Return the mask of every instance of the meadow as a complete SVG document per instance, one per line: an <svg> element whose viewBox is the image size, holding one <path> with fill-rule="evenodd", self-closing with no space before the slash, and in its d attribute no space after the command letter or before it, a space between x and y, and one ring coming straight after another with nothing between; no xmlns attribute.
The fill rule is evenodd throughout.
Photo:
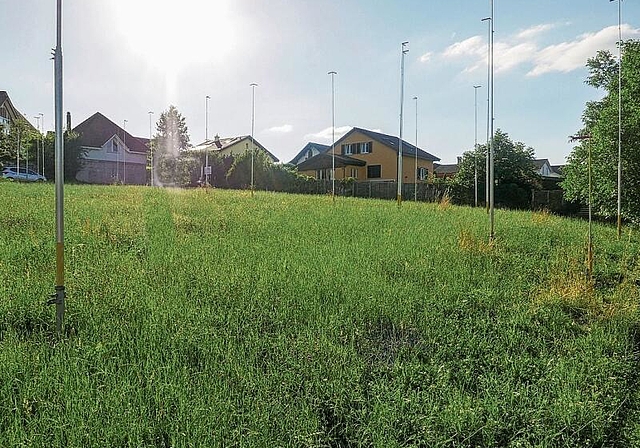
<svg viewBox="0 0 640 448"><path fill-rule="evenodd" d="M595 267L593 283L585 277L586 222L530 212L496 211L496 242L489 244L485 210L436 204L340 198L333 204L330 197L218 190L178 190L137 187L66 186L66 314L64 336L56 337L54 307L45 305L54 283L54 186L0 183L0 190L0 446L125 447L241 446L246 447L321 447L640 446L640 236L628 228L618 242L613 226L594 225Z"/></svg>

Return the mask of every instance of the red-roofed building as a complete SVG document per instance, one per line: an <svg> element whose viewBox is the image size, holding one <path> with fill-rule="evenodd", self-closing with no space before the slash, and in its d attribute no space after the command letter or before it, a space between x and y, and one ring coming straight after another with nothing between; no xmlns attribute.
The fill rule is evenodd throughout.
<svg viewBox="0 0 640 448"><path fill-rule="evenodd" d="M97 184L107 184L118 183L143 185L147 183L147 169L148 139L135 137L130 134L102 114L97 112L74 128L73 131L79 135L81 147L86 151L83 167L75 176L78 181Z"/></svg>

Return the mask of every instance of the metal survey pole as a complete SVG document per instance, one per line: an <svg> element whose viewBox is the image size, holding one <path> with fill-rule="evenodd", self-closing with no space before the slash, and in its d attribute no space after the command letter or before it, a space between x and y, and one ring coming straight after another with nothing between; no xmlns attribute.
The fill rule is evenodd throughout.
<svg viewBox="0 0 640 448"><path fill-rule="evenodd" d="M493 241L495 237L495 165L494 142L494 1L490 0L491 10L491 23L490 46L490 74L491 74L489 87L491 92L490 97L490 144L489 148L490 156L489 158L490 162L489 168L490 172L489 181L489 203L490 227L489 240Z"/></svg>
<svg viewBox="0 0 640 448"><path fill-rule="evenodd" d="M210 172L209 162L208 139L208 128L209 116L208 118L209 110L209 103L210 97L208 94L205 98L205 186L209 186L210 178L211 170Z"/></svg>
<svg viewBox="0 0 640 448"><path fill-rule="evenodd" d="M622 152L621 148L622 120L622 92L621 88L622 82L622 44L621 21L621 6L622 0L618 0L618 59L619 63L618 68L618 155L617 178L617 238L620 239L621 235L621 226L622 220L621 216L622 188Z"/></svg>
<svg viewBox="0 0 640 448"><path fill-rule="evenodd" d="M153 110L148 112L149 116L149 140L150 162L150 180L151 186L154 186L154 160L153 153L152 130L152 115L154 114Z"/></svg>
<svg viewBox="0 0 640 448"><path fill-rule="evenodd" d="M397 204L401 206L402 198L402 184L403 180L402 173L402 163L403 141L403 114L404 92L404 66L405 54L409 51L407 47L408 43L407 41L401 43L401 78L400 101L400 118L399 141L398 157L397 190Z"/></svg>
<svg viewBox="0 0 640 448"><path fill-rule="evenodd" d="M55 291L48 303L56 305L56 331L58 335L62 334L65 306L64 265L64 161L63 118L63 71L62 48L61 44L62 38L62 0L57 0L57 19L56 46L54 50L55 82L55 196L56 204L56 268Z"/></svg>
<svg viewBox="0 0 640 448"><path fill-rule="evenodd" d="M491 64L491 51L492 17L482 18L482 21L488 21L488 35L487 58L487 106L486 129L486 140L485 187L485 206L487 214L489 214L490 200L489 202L490 190L490 153L489 149L491 137L491 107L490 109L491 102L490 98L491 92L491 73L492 69Z"/></svg>
<svg viewBox="0 0 640 448"><path fill-rule="evenodd" d="M414 95L413 99L415 102L415 161L415 166L414 201L417 202L418 178L418 97Z"/></svg>
<svg viewBox="0 0 640 448"><path fill-rule="evenodd" d="M255 150L254 135L255 113L255 88L259 85L256 83L251 83L250 85L252 88L252 104L251 127L251 195L254 196L254 156Z"/></svg>
<svg viewBox="0 0 640 448"><path fill-rule="evenodd" d="M331 104L332 112L332 200L335 201L335 75L338 73L334 71L327 72L331 76L332 94L332 100Z"/></svg>
<svg viewBox="0 0 640 448"><path fill-rule="evenodd" d="M126 143L126 125L128 121L126 118L123 122L123 174L123 184L126 184L126 154L127 150Z"/></svg>
<svg viewBox="0 0 640 448"><path fill-rule="evenodd" d="M586 141L588 152L588 231L587 254L587 275L589 280L591 281L593 277L593 255L592 232L592 174L591 151L591 142L592 136L588 134L586 135L578 135L570 136L569 139L571 142L580 141Z"/></svg>
<svg viewBox="0 0 640 448"><path fill-rule="evenodd" d="M473 85L474 91L474 189L475 207L479 206L478 205L478 167L477 162L478 136L477 138L478 130L478 122L477 99L477 89L482 87L479 85Z"/></svg>

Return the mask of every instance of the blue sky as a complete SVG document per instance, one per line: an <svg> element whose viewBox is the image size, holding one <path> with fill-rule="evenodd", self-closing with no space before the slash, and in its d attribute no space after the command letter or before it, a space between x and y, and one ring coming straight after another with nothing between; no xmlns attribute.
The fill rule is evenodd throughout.
<svg viewBox="0 0 640 448"><path fill-rule="evenodd" d="M288 161L309 141L331 144L331 80L327 71L336 70L336 128L343 132L351 125L397 135L399 130L400 42L409 40L409 52L406 57L404 137L413 144L416 128L414 95L418 97L418 145L449 164L474 144L474 83L484 86L478 90L478 139L485 141L487 23L480 20L489 15L489 0L451 0L444 2L425 0L181 0L65 0L63 44L64 64L64 109L71 112L74 126L98 110L120 125L127 119L127 131L145 138L149 133L149 111L154 111L154 125L160 113L174 103L186 118L193 145L205 138L205 96L209 95L209 137L245 135L251 133L251 83L256 81L255 137L283 161ZM604 0L495 0L495 126L535 149L537 157L550 159L553 164L562 164L572 148L566 137L579 129L585 102L603 95L584 84L586 59L601 49L616 51L618 3ZM0 90L7 90L15 106L35 124L35 115L44 113L45 129L53 129L53 67L49 52L55 44L55 0L1 0L0 28L5 36L0 42ZM623 39L640 38L640 7L636 1L622 1Z"/></svg>

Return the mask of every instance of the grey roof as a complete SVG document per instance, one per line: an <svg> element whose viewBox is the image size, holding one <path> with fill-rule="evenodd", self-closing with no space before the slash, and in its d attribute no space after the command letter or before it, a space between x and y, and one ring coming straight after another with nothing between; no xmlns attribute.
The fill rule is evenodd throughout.
<svg viewBox="0 0 640 448"><path fill-rule="evenodd" d="M358 132L398 152L399 148L399 138L396 136L389 135L361 128L355 127L336 142L336 146L353 133ZM417 150L417 157L424 160L431 161L439 161L439 158L421 149L416 147L410 143L403 140L403 155L411 156L415 156Z"/></svg>
<svg viewBox="0 0 640 448"><path fill-rule="evenodd" d="M222 138L209 139L189 149L191 151L200 151L209 150L214 152L218 152L243 141L252 139L250 135ZM254 144L266 153L272 160L275 163L279 162L279 159L269 151L253 137Z"/></svg>
<svg viewBox="0 0 640 448"><path fill-rule="evenodd" d="M458 172L459 168L458 164L434 164L434 172L438 174L454 174Z"/></svg>
<svg viewBox="0 0 640 448"><path fill-rule="evenodd" d="M306 171L331 168L333 165L333 158L331 154L324 152L310 158L297 165L298 171ZM340 168L348 166L366 166L366 161L343 155L335 154L335 167Z"/></svg>
<svg viewBox="0 0 640 448"><path fill-rule="evenodd" d="M36 129L26 117L20 112L16 109L8 95L7 91L0 90L0 106L4 105L7 110L12 116L10 119L12 121L20 119L24 121L31 130L36 131Z"/></svg>
<svg viewBox="0 0 640 448"><path fill-rule="evenodd" d="M126 145L129 150L139 153L148 153L148 147L146 143L149 139L141 139L134 136L129 133L102 114L97 112L76 126L73 131L79 134L80 142L82 146L93 147L97 148L101 147L109 140L116 135L122 140L126 140Z"/></svg>
<svg viewBox="0 0 640 448"><path fill-rule="evenodd" d="M548 159L534 159L533 162L534 166L536 170L540 170L545 164L549 164L549 166L551 166Z"/></svg>
<svg viewBox="0 0 640 448"><path fill-rule="evenodd" d="M316 149L320 153L326 152L331 149L331 145L326 145L318 143L312 142L308 142L305 146L288 164L297 164L297 160L303 156L309 149Z"/></svg>

